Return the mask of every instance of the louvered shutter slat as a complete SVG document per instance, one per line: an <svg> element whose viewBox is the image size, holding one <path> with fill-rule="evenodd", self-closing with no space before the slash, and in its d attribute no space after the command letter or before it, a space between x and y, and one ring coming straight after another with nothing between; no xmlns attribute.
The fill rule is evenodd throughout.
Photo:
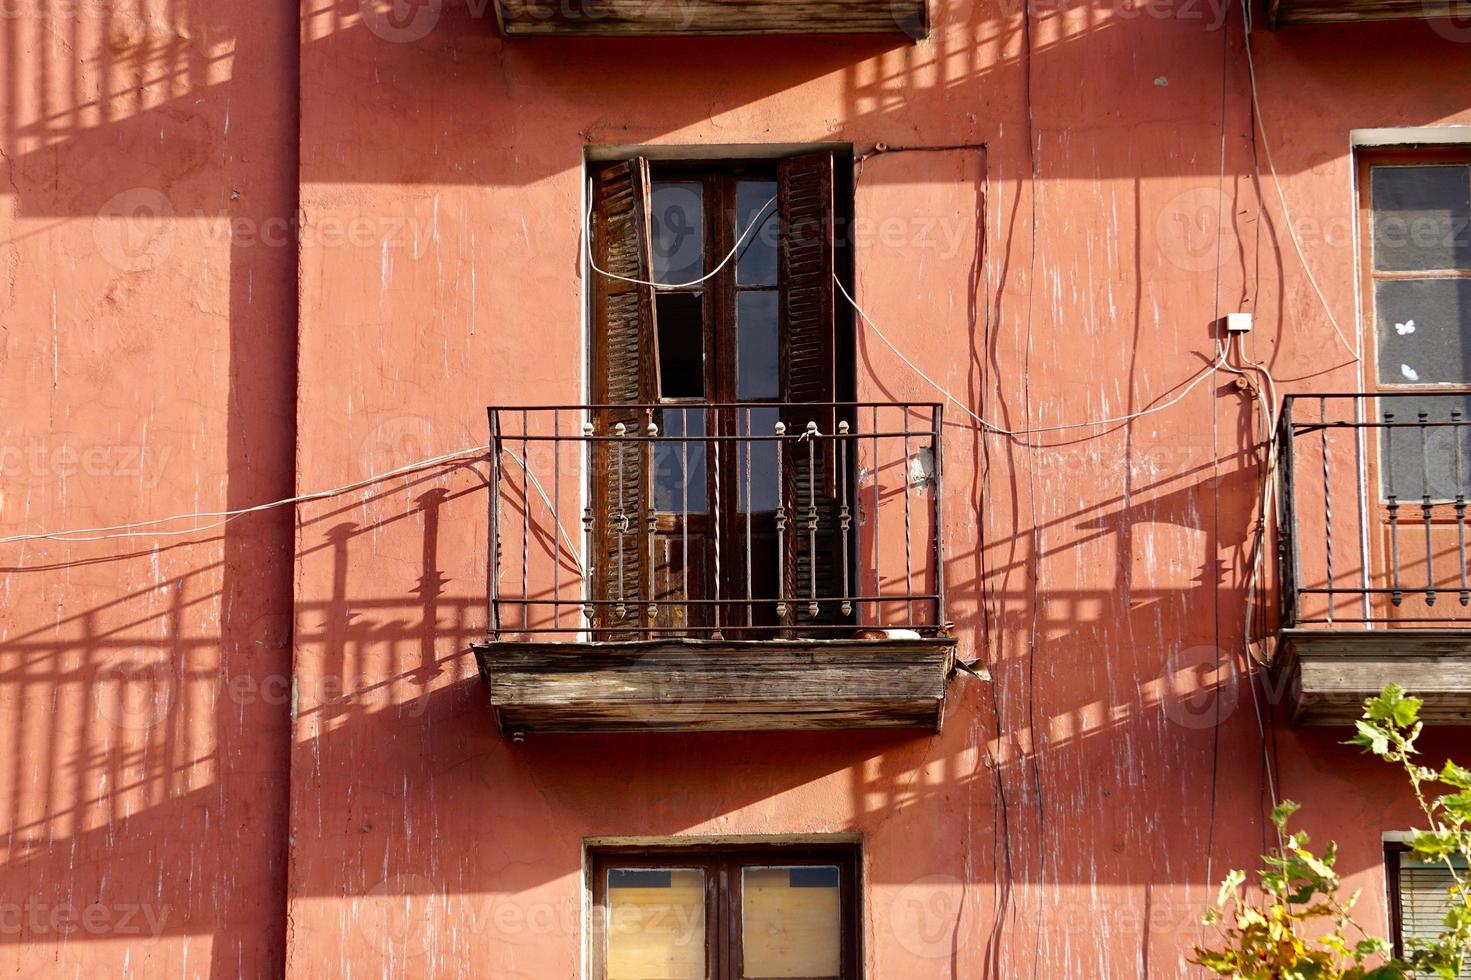
<svg viewBox="0 0 1471 980"><path fill-rule="evenodd" d="M625 604L622 619L614 606L601 606L596 619L600 639L626 638L647 622L648 568L647 510L651 493L648 445L631 439L628 443L595 442L589 455L593 480L595 559L593 594L597 599ZM613 435L621 422L629 434L643 434L649 414L633 406L653 402L655 310L652 287L594 274L593 352L596 401L613 407L599 411L593 421L599 435ZM615 275L645 282L652 280L648 163L643 157L599 167L593 179L593 253L600 268Z"/></svg>
<svg viewBox="0 0 1471 980"><path fill-rule="evenodd" d="M781 223L779 250L781 305L783 418L791 435L800 434L811 421L826 435L830 435L836 421L827 404L836 400L834 257L834 159L829 152L788 158L779 165L778 198ZM783 594L793 600L787 615L788 623L832 623L840 620L835 585L836 500L833 480L845 477L837 473L830 440L821 440L810 467L805 443L789 442L784 476L784 499L793 512L789 514ZM812 549L807 529L809 509L814 497L818 512L817 547ZM818 617L809 616L807 605L814 581L821 605Z"/></svg>

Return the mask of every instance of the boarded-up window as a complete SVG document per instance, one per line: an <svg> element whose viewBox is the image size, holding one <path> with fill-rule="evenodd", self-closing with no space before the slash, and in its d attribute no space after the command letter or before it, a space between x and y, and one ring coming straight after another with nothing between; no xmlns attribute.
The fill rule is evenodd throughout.
<svg viewBox="0 0 1471 980"><path fill-rule="evenodd" d="M859 861L856 847L848 845L755 848L746 845L708 850L614 848L595 851L590 871L594 908L594 976L603 980L846 980L858 977L857 924Z"/></svg>

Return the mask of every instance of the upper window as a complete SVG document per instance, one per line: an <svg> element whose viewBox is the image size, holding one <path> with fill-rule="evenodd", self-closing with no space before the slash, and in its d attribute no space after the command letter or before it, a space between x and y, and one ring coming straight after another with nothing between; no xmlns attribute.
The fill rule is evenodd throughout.
<svg viewBox="0 0 1471 980"><path fill-rule="evenodd" d="M1471 384L1471 162L1375 163L1369 166L1369 196L1372 213L1372 270L1377 346L1377 380L1383 386Z"/></svg>
<svg viewBox="0 0 1471 980"><path fill-rule="evenodd" d="M720 849L707 851L611 849L595 852L591 868L594 918L594 977L604 980L845 980L857 977L857 849L849 846Z"/></svg>
<svg viewBox="0 0 1471 980"><path fill-rule="evenodd" d="M1373 153L1362 158L1362 180L1367 249L1366 286L1375 337L1366 367L1382 396L1378 399L1380 494L1383 501L1450 501L1471 486L1471 435L1459 421L1471 418L1471 150ZM1463 443L1458 463L1455 443L1458 433Z"/></svg>

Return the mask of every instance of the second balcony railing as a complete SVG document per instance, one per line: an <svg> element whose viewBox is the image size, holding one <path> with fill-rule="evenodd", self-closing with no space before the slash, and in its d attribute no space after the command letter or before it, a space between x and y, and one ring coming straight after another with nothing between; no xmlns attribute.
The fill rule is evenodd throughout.
<svg viewBox="0 0 1471 980"><path fill-rule="evenodd" d="M1468 495L1471 491L1471 393L1412 390L1372 394L1295 395L1284 400L1278 437L1279 517L1284 625L1317 628L1390 626L1461 628L1471 626L1471 577L1468 573Z"/></svg>

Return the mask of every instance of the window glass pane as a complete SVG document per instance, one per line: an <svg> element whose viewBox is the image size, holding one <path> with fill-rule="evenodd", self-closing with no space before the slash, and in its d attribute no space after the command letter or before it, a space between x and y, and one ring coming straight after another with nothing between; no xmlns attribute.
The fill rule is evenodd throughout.
<svg viewBox="0 0 1471 980"><path fill-rule="evenodd" d="M1374 421L1384 422L1386 413L1394 414L1393 426L1376 429L1380 443L1381 493L1386 498L1393 493L1402 505L1419 501L1428 488L1432 500L1452 500L1458 492L1471 495L1471 396L1400 395L1381 397L1378 401L1378 415ZM1458 412L1461 425L1433 424L1453 422L1452 412ZM1421 411L1426 413L1427 426L1419 426L1418 418ZM1459 468L1459 486L1456 476Z"/></svg>
<svg viewBox="0 0 1471 980"><path fill-rule="evenodd" d="M841 976L840 869L834 866L804 867L750 867L742 869L742 954L745 977L754 980L776 980L780 978L835 978Z"/></svg>
<svg viewBox="0 0 1471 980"><path fill-rule="evenodd" d="M703 186L698 182L653 181L651 193L652 219L652 245L655 282L672 285L689 282L698 278L705 273L703 214Z"/></svg>
<svg viewBox="0 0 1471 980"><path fill-rule="evenodd" d="M655 443L654 458L654 493L656 510L665 513L680 513L685 511L685 489L688 488L688 513L706 513L706 443L677 438L684 435L699 436L705 435L705 410L701 408L668 407L660 410L660 434L666 438Z"/></svg>
<svg viewBox="0 0 1471 980"><path fill-rule="evenodd" d="M776 463L776 444L774 440L740 440L737 444L738 505L741 512L774 512L779 498L780 489ZM743 436L750 435L767 436L774 435L776 422L780 421L780 409L776 407L738 408L737 433Z"/></svg>
<svg viewBox="0 0 1471 980"><path fill-rule="evenodd" d="M607 977L611 980L706 980L705 895L704 872L698 869L646 869L624 868L608 870L606 898L607 922Z"/></svg>
<svg viewBox="0 0 1471 980"><path fill-rule="evenodd" d="M1471 269L1471 182L1471 166L1432 166L1428 167L1375 167L1370 170L1370 203L1374 212L1374 268L1389 272L1405 272L1423 269Z"/></svg>
<svg viewBox="0 0 1471 980"><path fill-rule="evenodd" d="M1464 383L1471 381L1471 298L1471 279L1383 279L1375 284L1378 345L1378 374L1381 385Z"/></svg>
<svg viewBox="0 0 1471 980"><path fill-rule="evenodd" d="M777 242L780 223L775 198L777 187L775 181L738 181L736 196L736 235L740 234L754 221L758 222L742 244L737 257L737 282L741 285L776 286L778 282L778 263Z"/></svg>
<svg viewBox="0 0 1471 980"><path fill-rule="evenodd" d="M737 367L736 398L743 400L772 400L779 397L778 294L776 290L741 291L737 297Z"/></svg>
<svg viewBox="0 0 1471 980"><path fill-rule="evenodd" d="M659 348L659 393L661 398L699 398L704 396L704 362L703 293L658 293L655 298Z"/></svg>

